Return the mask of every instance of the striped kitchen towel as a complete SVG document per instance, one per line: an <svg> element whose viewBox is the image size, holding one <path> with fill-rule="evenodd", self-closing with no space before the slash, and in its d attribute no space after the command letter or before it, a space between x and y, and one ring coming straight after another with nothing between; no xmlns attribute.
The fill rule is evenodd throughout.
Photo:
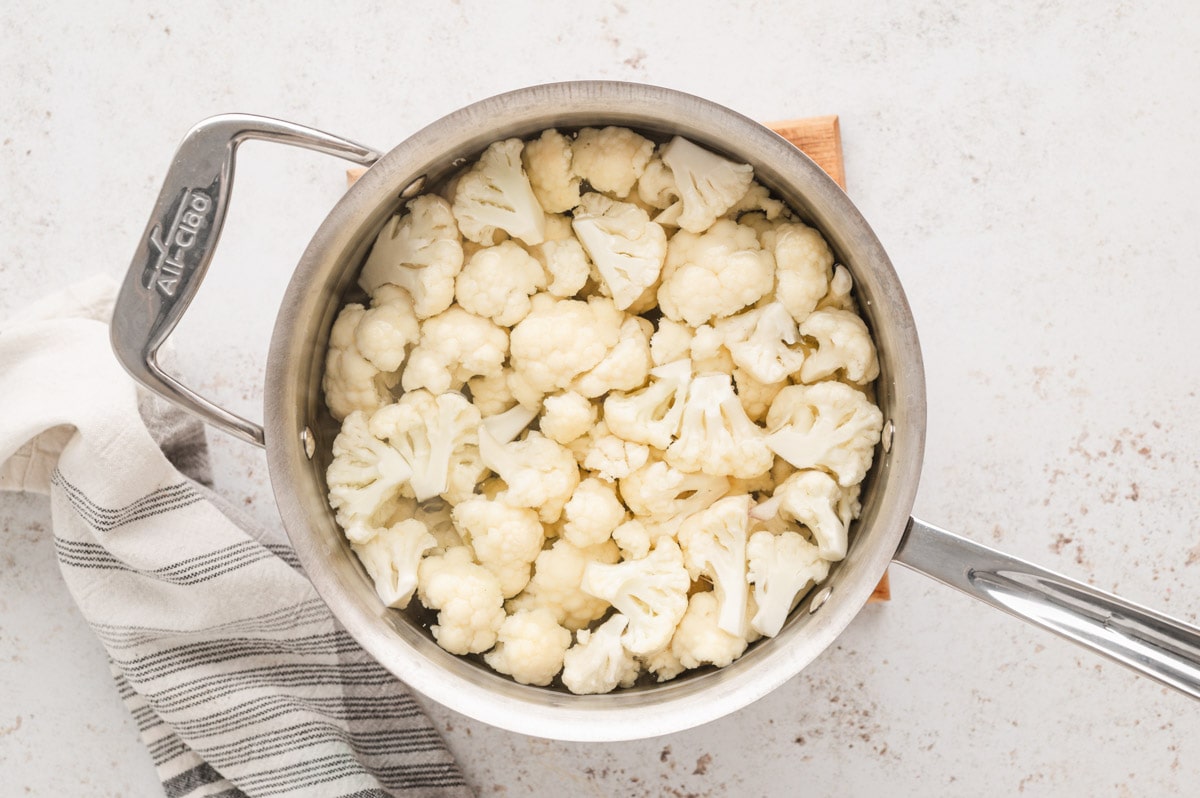
<svg viewBox="0 0 1200 798"><path fill-rule="evenodd" d="M38 304L0 327L0 489L49 493L55 546L65 584L108 653L116 686L137 723L168 796L353 796L360 798L471 795L451 754L408 690L362 650L335 621L297 565L289 548L238 514L209 489L203 429L160 401L141 397L110 351L106 322L116 288L109 280L94 280Z"/></svg>

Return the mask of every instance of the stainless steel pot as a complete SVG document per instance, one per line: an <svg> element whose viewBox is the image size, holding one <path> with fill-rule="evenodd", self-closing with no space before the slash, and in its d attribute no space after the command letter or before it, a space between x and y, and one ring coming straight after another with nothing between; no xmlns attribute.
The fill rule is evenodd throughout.
<svg viewBox="0 0 1200 798"><path fill-rule="evenodd" d="M214 117L195 126L180 145L119 297L112 325L113 348L130 373L147 387L229 433L267 448L270 475L280 512L300 561L319 593L355 639L400 679L446 706L493 725L531 735L568 740L620 740L652 736L692 727L739 709L783 684L829 646L860 610L891 562L898 562L1200 698L1200 630L911 518L923 453L926 408L923 366L914 322L898 278L877 237L845 194L808 158L769 130L733 111L690 95L651 86L610 82L578 82L538 86L491 98L462 109L429 126L384 155L344 139L276 120L240 115ZM337 425L324 409L320 387L328 331L378 231L405 199L442 180L495 139L529 136L549 127L574 128L589 125L623 125L660 140L677 133L754 167L756 177L825 234L839 261L852 270L861 307L877 342L881 367L877 390L886 423L847 556L796 610L777 638L760 642L730 666L600 696L576 696L561 690L524 686L437 647L415 608L402 613L383 608L327 507L324 475ZM217 407L161 371L155 357L199 286L224 220L237 145L248 139L264 139L331 153L371 167L336 205L317 231L295 270L277 318L268 359L262 427Z"/></svg>

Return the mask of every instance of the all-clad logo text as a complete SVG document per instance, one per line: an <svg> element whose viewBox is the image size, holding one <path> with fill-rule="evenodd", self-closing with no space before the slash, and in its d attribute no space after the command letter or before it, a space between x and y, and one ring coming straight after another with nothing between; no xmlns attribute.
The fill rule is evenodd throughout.
<svg viewBox="0 0 1200 798"><path fill-rule="evenodd" d="M187 258L188 253L198 242L204 229L209 223L209 214L214 204L209 195L197 189L185 189L173 219L164 236L162 225L155 225L149 236L149 244L153 251L152 257L146 268L144 284L149 288L152 284L158 292L172 300L189 265Z"/></svg>

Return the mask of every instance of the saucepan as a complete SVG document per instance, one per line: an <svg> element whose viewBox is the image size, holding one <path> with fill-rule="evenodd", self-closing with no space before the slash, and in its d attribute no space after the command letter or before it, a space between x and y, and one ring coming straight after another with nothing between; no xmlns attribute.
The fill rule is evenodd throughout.
<svg viewBox="0 0 1200 798"><path fill-rule="evenodd" d="M227 115L204 120L189 132L178 149L121 291L111 329L116 354L137 381L224 431L265 448L278 508L301 565L332 612L364 649L415 690L455 710L501 728L559 740L610 741L659 735L698 725L744 707L792 678L834 641L862 608L891 562L898 562L1195 697L1200 697L1200 630L911 517L922 461L926 423L926 400L922 357L914 321L898 276L870 226L843 191L813 162L773 132L734 111L688 94L647 85L611 82L573 82L537 86L486 99L436 121L385 154L310 128L257 116ZM356 275L378 231L407 199L446 179L496 139L530 136L546 128L624 125L660 141L677 134L753 167L757 178L824 234L840 262L849 268L879 355L878 401L885 417L883 435L862 495L862 515L852 528L848 555L795 609L777 638L759 641L729 667L691 673L664 684L646 683L605 695L573 695L561 689L526 686L437 647L419 610L385 609L340 531L326 502L325 472L337 426L324 407L320 388L327 340L336 312L355 288ZM158 366L157 351L186 310L211 259L227 208L237 147L254 138L325 152L370 167L335 206L319 227L295 269L274 325L266 371L262 426L230 413L190 390Z"/></svg>

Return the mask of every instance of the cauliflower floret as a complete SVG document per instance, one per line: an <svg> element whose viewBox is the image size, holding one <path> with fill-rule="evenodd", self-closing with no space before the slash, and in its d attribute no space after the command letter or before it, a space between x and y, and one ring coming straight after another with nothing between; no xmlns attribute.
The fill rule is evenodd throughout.
<svg viewBox="0 0 1200 798"><path fill-rule="evenodd" d="M822 468L833 472L840 486L847 487L861 482L872 463L875 445L879 442L883 421L881 411L861 392L840 382L822 382L812 385L792 385L781 390L768 410L766 443L773 451L798 469Z"/></svg>
<svg viewBox="0 0 1200 798"><path fill-rule="evenodd" d="M606 423L602 420L592 428L586 437L578 438L569 445L578 462L585 468L597 474L604 480L611 481L623 478L644 465L649 458L649 448L645 445L626 441L611 433Z"/></svg>
<svg viewBox="0 0 1200 798"><path fill-rule="evenodd" d="M650 340L652 364L659 366L679 360L689 358L695 330L685 324L663 317L658 320L657 328Z"/></svg>
<svg viewBox="0 0 1200 798"><path fill-rule="evenodd" d="M680 522L691 515L708 507L729 491L729 480L725 477L696 473L684 473L663 462L657 461L648 464L618 481L619 492L626 505L638 519L643 522L652 538L664 535L674 535Z"/></svg>
<svg viewBox="0 0 1200 798"><path fill-rule="evenodd" d="M485 662L498 672L510 675L519 683L543 686L548 685L563 667L564 655L572 643L572 633L558 624L552 612L541 608L516 612L506 618L499 629L497 643L494 649L485 655Z"/></svg>
<svg viewBox="0 0 1200 798"><path fill-rule="evenodd" d="M328 498L337 520L350 542L361 543L372 538L394 511L397 497L413 475L413 466L403 454L372 434L369 416L362 411L355 411L346 417L332 447L333 458L327 470Z"/></svg>
<svg viewBox="0 0 1200 798"><path fill-rule="evenodd" d="M436 394L459 388L473 376L495 376L501 373L508 348L508 336L505 330L487 319L472 314L460 307L454 306L423 323L420 341L410 354L408 364L403 373L401 382L405 392L424 387Z"/></svg>
<svg viewBox="0 0 1200 798"><path fill-rule="evenodd" d="M451 392L435 396L424 390L405 392L398 402L380 409L369 418L369 429L372 436L384 441L404 459L413 472L408 482L417 501L423 501L448 491L451 468L455 463L465 458L473 458L477 440L476 429L480 422L479 412L460 394Z"/></svg>
<svg viewBox="0 0 1200 798"><path fill-rule="evenodd" d="M587 434L595 425L597 417L596 407L586 398L572 390L546 397L543 405L544 409L540 422L540 428L543 433L557 442L565 445Z"/></svg>
<svg viewBox="0 0 1200 798"><path fill-rule="evenodd" d="M693 378L686 398L678 438L666 449L665 460L675 468L687 472L701 471L707 474L748 478L762 474L771 468L774 458L761 429L747 417L733 390L731 377L727 374L706 374Z"/></svg>
<svg viewBox="0 0 1200 798"><path fill-rule="evenodd" d="M452 210L463 236L477 243L488 245L494 243L497 229L532 246L543 242L546 218L522 167L521 155L524 144L518 139L512 138L491 144L471 169L459 178L456 185Z"/></svg>
<svg viewBox="0 0 1200 798"><path fill-rule="evenodd" d="M726 632L744 639L746 632L746 609L747 595L745 547L750 520L751 497L744 494L720 499L708 508L691 516L681 524L677 535L687 569L692 579L708 576L713 584L719 607L718 626Z"/></svg>
<svg viewBox="0 0 1200 798"><path fill-rule="evenodd" d="M560 625L572 630L581 629L604 615L610 605L605 601L582 591L580 586L585 568L590 562L615 563L620 559L620 553L615 543L609 542L583 550L560 538L549 548L539 553L534 563L533 576L523 592L509 603L514 610L544 608L552 612Z"/></svg>
<svg viewBox="0 0 1200 798"><path fill-rule="evenodd" d="M653 326L648 320L629 315L622 323L619 332L619 340L598 364L576 378L571 384L573 390L587 398L595 398L611 391L625 391L637 389L646 384L651 366L650 348L649 341Z"/></svg>
<svg viewBox="0 0 1200 798"><path fill-rule="evenodd" d="M537 416L539 408L517 405L501 413L489 417L482 422L483 426L490 435L491 439L500 444L510 443L520 436L529 426Z"/></svg>
<svg viewBox="0 0 1200 798"><path fill-rule="evenodd" d="M619 686L628 687L634 684L639 673L638 661L622 646L622 640L629 620L617 613L593 632L584 629L577 632L577 643L565 653L562 679L565 686L572 692L578 694L596 694L607 693Z"/></svg>
<svg viewBox="0 0 1200 798"><path fill-rule="evenodd" d="M464 255L459 232L449 205L445 200L435 195L423 195L409 201L406 214L393 216L378 235L359 277L359 285L373 296L381 285L392 284L403 288L412 296L414 311L419 318L427 318L445 310L453 302L454 278L462 267Z"/></svg>
<svg viewBox="0 0 1200 798"><path fill-rule="evenodd" d="M499 583L502 595L507 599L517 595L529 582L532 564L540 552L545 541L544 530L534 510L515 507L483 497L475 497L456 504L452 511L452 517L474 552L476 561L495 575Z"/></svg>
<svg viewBox="0 0 1200 798"><path fill-rule="evenodd" d="M772 302L731 317L715 321L712 326L720 336L734 363L762 383L780 382L806 365L804 352L789 348L800 340L796 323L782 303Z"/></svg>
<svg viewBox="0 0 1200 798"><path fill-rule="evenodd" d="M844 489L830 476L824 472L807 470L796 472L776 487L770 499L757 505L751 512L752 518L768 520L775 516L801 524L810 530L817 544L819 554L824 560L839 561L845 557L848 545L847 533L851 521L858 516L861 509L858 499L860 489L858 484Z"/></svg>
<svg viewBox="0 0 1200 798"><path fill-rule="evenodd" d="M834 375L840 371L847 380L861 385L873 381L880 373L875 347L865 323L857 314L845 310L829 309L813 311L799 326L800 335L817 340L817 350L809 354L800 371L800 381L811 383Z"/></svg>
<svg viewBox="0 0 1200 798"><path fill-rule="evenodd" d="M558 300L546 294L534 296L531 312L511 331L511 366L531 390L545 394L568 388L578 376L599 364L619 342L624 315L607 298L591 297L586 302L577 300Z"/></svg>
<svg viewBox="0 0 1200 798"><path fill-rule="evenodd" d="M691 342L690 356L694 372L698 374L717 373L731 373L734 368L732 356L725 346L723 336L712 326L707 324L695 329Z"/></svg>
<svg viewBox="0 0 1200 798"><path fill-rule="evenodd" d="M472 401L480 411L482 416L486 417L505 412L517 403L510 386L508 376L509 372L501 371L488 376L477 376L471 378L466 382L471 394Z"/></svg>
<svg viewBox="0 0 1200 798"><path fill-rule="evenodd" d="M687 607L687 594L691 584L679 546L670 537L660 537L648 557L640 560L629 560L611 565L592 563L585 568L581 587L585 592L607 601L630 621L620 641L631 654L648 655L667 645Z"/></svg>
<svg viewBox="0 0 1200 798"><path fill-rule="evenodd" d="M817 310L834 309L857 313L857 305L852 295L853 285L853 279L847 268L840 264L835 264L833 276L829 283L828 293L817 303Z"/></svg>
<svg viewBox="0 0 1200 798"><path fill-rule="evenodd" d="M622 556L626 559L641 559L648 556L652 543L651 537L644 523L637 519L631 519L618 525L613 531L611 536L621 550Z"/></svg>
<svg viewBox="0 0 1200 798"><path fill-rule="evenodd" d="M673 679L683 672L685 668L678 658L672 652L670 645L648 656L640 658L643 667L649 672L655 675L657 681L661 683Z"/></svg>
<svg viewBox="0 0 1200 798"><path fill-rule="evenodd" d="M461 448L451 462L447 482L447 489L438 494L447 501L455 504L475 496L478 484L490 473L480 456L477 445L472 444Z"/></svg>
<svg viewBox="0 0 1200 798"><path fill-rule="evenodd" d="M425 524L418 520L408 519L379 530L372 538L362 543L351 543L352 547L374 584L376 591L387 607L406 608L417 586L419 563L426 552L437 545L437 541L429 532Z"/></svg>
<svg viewBox="0 0 1200 798"><path fill-rule="evenodd" d="M592 265L583 247L573 236L562 240L548 240L542 244L531 249L531 253L542 265L548 283L546 289L551 295L561 298L570 298L580 293L585 286L591 273Z"/></svg>
<svg viewBox="0 0 1200 798"><path fill-rule="evenodd" d="M637 184L637 196L645 204L658 209L666 209L676 202L680 196L670 169L664 164L660 157L655 156L647 163L646 167Z"/></svg>
<svg viewBox="0 0 1200 798"><path fill-rule="evenodd" d="M597 191L612 194L622 199L627 196L643 173L654 151L654 144L631 130L619 127L607 127L602 129L590 128L581 129L572 145L572 167L575 174L583 178Z"/></svg>
<svg viewBox="0 0 1200 798"><path fill-rule="evenodd" d="M500 326L511 327L525 317L530 309L530 296L545 286L545 274L541 264L522 247L511 241L505 241L497 245L479 250L469 258L456 278L455 295L460 306L475 315L488 318Z"/></svg>
<svg viewBox="0 0 1200 798"><path fill-rule="evenodd" d="M562 537L578 547L583 548L600 544L611 538L613 531L625 518L625 508L617 497L613 486L593 477L581 481L563 510Z"/></svg>
<svg viewBox="0 0 1200 798"><path fill-rule="evenodd" d="M573 229L600 275L603 284L618 309L626 309L658 280L667 252L667 237L662 227L651 221L645 211L633 204L614 201L601 194L590 192L584 196L574 214Z"/></svg>
<svg viewBox="0 0 1200 798"><path fill-rule="evenodd" d="M394 400L390 390L400 379L394 369L384 372L364 356L357 343L357 331L370 312L359 304L349 304L341 310L332 328L323 379L323 393L332 417L340 421L355 411L371 412ZM404 351L401 347L401 359Z"/></svg>
<svg viewBox="0 0 1200 798"><path fill-rule="evenodd" d="M658 294L659 305L666 317L696 327L717 318L731 315L762 298L772 287L774 280L774 259L770 251L760 248L755 230L724 218L702 233L679 231L670 239Z"/></svg>
<svg viewBox="0 0 1200 798"><path fill-rule="evenodd" d="M484 463L504 480L507 487L499 496L500 500L515 507L526 507L536 509L541 520L546 523L553 523L559 519L564 505L570 498L579 482L579 469L571 452L538 432L532 430L524 439L506 444L499 443L484 427L479 430L479 450Z"/></svg>
<svg viewBox="0 0 1200 798"><path fill-rule="evenodd" d="M789 384L787 378L773 383L761 383L743 369L734 368L732 373L738 397L748 417L755 422L764 422L770 405L781 390Z"/></svg>
<svg viewBox="0 0 1200 798"><path fill-rule="evenodd" d="M613 393L606 398L604 404L604 417L610 431L626 441L651 445L661 450L668 449L678 432L683 413L684 403L692 377L692 365L690 360L684 359L653 368L650 373L654 378L648 387L631 394Z"/></svg>
<svg viewBox="0 0 1200 798"><path fill-rule="evenodd" d="M522 161L534 195L543 209L550 213L560 213L571 210L580 202L580 178L572 172L572 151L570 139L552 129L543 132L539 138L526 142L522 155Z"/></svg>
<svg viewBox="0 0 1200 798"><path fill-rule="evenodd" d="M426 557L419 565L418 597L425 608L438 610L437 624L430 628L437 643L448 652L460 655L485 652L494 645L505 615L499 582L493 574L483 567L473 562L470 549L464 546L449 549L441 556Z"/></svg>
<svg viewBox="0 0 1200 798"><path fill-rule="evenodd" d="M718 622L720 598L712 592L706 591L693 594L689 600L687 609L670 643L670 651L682 668L695 668L705 664L711 664L717 667L725 667L742 655L749 642L744 634L731 633Z"/></svg>
<svg viewBox="0 0 1200 798"><path fill-rule="evenodd" d="M717 218L725 213L745 195L753 180L752 166L732 162L681 137L677 136L661 149L661 160L671 171L683 207L678 224L685 232L698 233L710 227Z"/></svg>
<svg viewBox="0 0 1200 798"><path fill-rule="evenodd" d="M767 188L756 182L752 182L749 188L742 198L728 209L726 215L732 218L740 218L742 214L759 213L764 220L773 221L783 216L790 216L785 205L782 201L772 198Z"/></svg>
<svg viewBox="0 0 1200 798"><path fill-rule="evenodd" d="M814 309L820 299L826 295L832 273L833 255L827 243L818 231L799 222L781 224L761 236L763 247L773 253L776 265L775 278L775 298L782 303L797 322L803 321Z"/></svg>
<svg viewBox="0 0 1200 798"><path fill-rule="evenodd" d="M419 339L419 322L415 313L412 299L406 290L396 285L384 284L375 290L370 307L363 315L355 330L355 344L362 355L382 372L398 371L404 360L407 347Z"/></svg>
<svg viewBox="0 0 1200 798"><path fill-rule="evenodd" d="M818 549L797 533L789 531L777 535L765 530L752 533L747 543L748 581L754 585L753 594L758 608L750 622L751 628L771 638L778 634L797 599L809 585L821 582L828 574L829 562L821 558Z"/></svg>

